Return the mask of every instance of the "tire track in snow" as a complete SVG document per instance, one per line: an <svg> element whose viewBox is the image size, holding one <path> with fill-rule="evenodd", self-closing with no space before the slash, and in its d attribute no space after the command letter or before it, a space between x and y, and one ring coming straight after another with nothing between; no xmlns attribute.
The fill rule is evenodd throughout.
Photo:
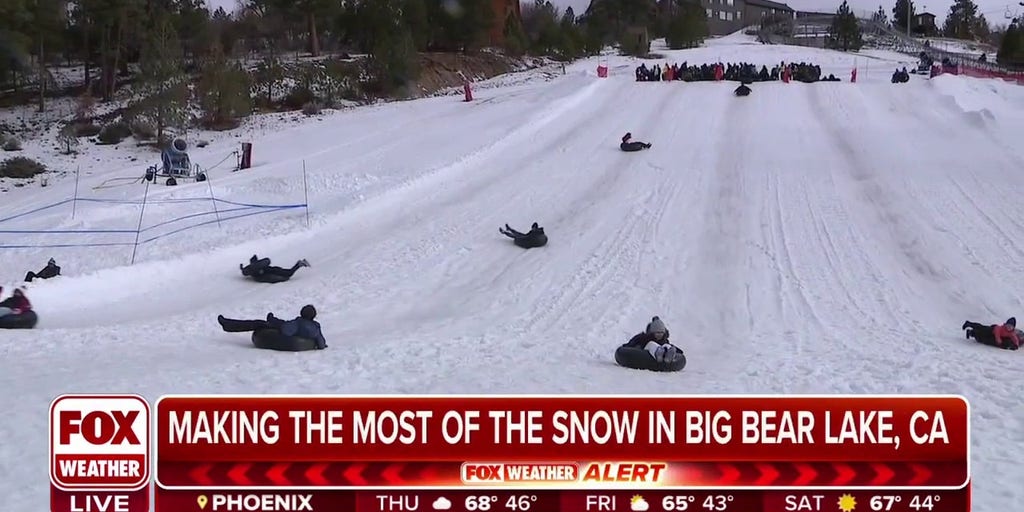
<svg viewBox="0 0 1024 512"><path fill-rule="evenodd" d="M849 88L829 88L830 101L825 101L823 89L813 88L810 98L814 108L822 114L815 117L824 133L828 134L832 146L839 150L843 163L837 166L846 172L858 199L868 206L875 220L873 232L885 235L883 239L905 269L915 275L913 292L926 288L928 297L946 297L950 302L944 306L949 310L942 317L970 308L970 301L964 299L972 296L959 282L957 274L947 267L945 261L936 261L934 255L945 255L946 251L938 251L922 237L935 228L927 229L896 208L899 203L879 176L872 170L873 165L863 157L864 153L853 147L851 140L859 140L863 146L871 146L876 154L889 155L895 151L893 139L880 136L873 124L869 127L858 125L858 121L870 121L870 105L864 103L865 98L860 91ZM906 311L906 320L925 332L934 328L923 323L923 316ZM856 107L859 114L854 114L847 100L856 100L862 102ZM850 130L854 125L860 132L859 136ZM927 304L936 305L933 298ZM933 310L924 316L935 315ZM848 93L840 97L839 91ZM834 118L836 110L840 119ZM865 137L870 132L871 138Z"/></svg>
<svg viewBox="0 0 1024 512"><path fill-rule="evenodd" d="M613 157L596 156L604 161L582 167L587 170L580 181L589 180L590 184L578 198L559 210L563 213L554 219L566 228L582 230L575 241L563 249L569 253L590 253L588 257L574 264L575 268L566 281L553 277L546 286L549 294L541 295L525 319L530 327L525 333L534 336L555 328L558 322L578 311L589 317L588 325L595 326L594 318L609 319L613 310L621 311L629 306L610 300L602 300L609 289L623 289L623 281L630 273L625 270L631 263L635 267L641 248L637 238L650 229L664 211L664 204L672 190L654 186L638 205L635 199L619 200L624 191L633 196L634 184L652 180L650 164L644 164L659 156L657 149L633 154L615 150ZM658 126L669 109L681 103L673 90L655 90L653 94L661 96L660 101L650 101L643 107L629 107L632 119L637 126ZM622 218L610 218L606 210L610 208L632 208L631 213ZM613 221L626 221L613 231L604 233L604 224ZM592 173L595 168L600 170L599 174Z"/></svg>
<svg viewBox="0 0 1024 512"><path fill-rule="evenodd" d="M713 150L707 170L709 180L703 198L702 218L704 223L692 241L695 248L686 264L682 289L678 294L681 310L686 312L686 324L694 326L693 332L702 343L695 342L687 351L700 359L722 361L724 365L710 365L693 373L722 371L726 374L741 375L738 358L727 356L723 359L719 354L743 353L741 347L755 336L755 312L750 310L747 285L749 276L744 265L751 219L750 204L757 196L748 186L746 151L754 136L752 106L723 87L713 101L707 97L705 108L712 114L704 118L713 123L701 132L712 139L708 143ZM723 336L723 329L729 329L729 336Z"/></svg>
<svg viewBox="0 0 1024 512"><path fill-rule="evenodd" d="M432 306L420 303L414 305L417 317L434 316L436 321L442 321L458 312L463 315L467 312L486 308L480 314L497 315L495 308L508 307L513 308L520 298L517 290L506 288L522 281L518 279L500 283L494 277L494 265L510 265L514 260L518 272L525 277L532 273L531 266L548 264L543 255L548 249L532 251L525 255L520 251L506 252L506 242L495 234L495 242L474 243L457 250L462 256L441 253L439 263L451 270L417 272L427 288L433 287L435 292L444 289L451 299L440 305ZM507 196L498 201L484 197L476 200L478 205L487 205L486 217L491 218L522 205L525 198L548 197L544 202L555 204L564 200L560 194L577 190L566 186L573 183L572 175L561 173L551 174L545 162L565 161L556 152L540 149L539 158L534 158L536 149L532 147L530 153L518 155L512 160L502 162L503 168L518 169L515 173L499 174L499 181L486 181L488 191ZM465 230L466 225L480 224L480 218L466 218L465 213L480 215L473 208L460 215L445 215L445 210L465 210L466 204L453 200L443 200L429 208L432 217L437 217L453 231L453 239L459 240L459 230ZM557 132L545 132L547 142L567 150L572 144L565 142L579 135L579 131L572 131L577 126L563 116ZM583 110L585 117L576 122L581 126L600 127L594 120L605 114L599 109L588 108ZM447 198L477 197L482 189L454 188ZM503 194L500 182L515 178L524 185L507 187L509 194ZM472 286L462 296L448 294L454 288ZM472 254L477 248L496 246L481 255ZM482 292L492 297L487 302L478 299ZM605 92L610 99L622 87ZM524 167L518 166L518 157L529 163ZM595 145L607 144L606 140L596 140ZM503 274L512 277L511 269ZM630 86L625 81L620 86ZM485 233L492 233L489 226ZM399 303L410 303L408 299Z"/></svg>

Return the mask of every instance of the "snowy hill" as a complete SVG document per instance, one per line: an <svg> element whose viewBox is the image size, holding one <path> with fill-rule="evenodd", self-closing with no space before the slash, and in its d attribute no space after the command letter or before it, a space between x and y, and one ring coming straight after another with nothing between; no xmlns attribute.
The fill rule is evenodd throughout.
<svg viewBox="0 0 1024 512"><path fill-rule="evenodd" d="M623 393L963 393L972 401L976 510L1007 510L1024 499L1016 478L1024 450L1021 354L968 343L959 328L964 319L995 323L1024 312L1018 277L1024 273L1024 232L1017 185L1024 162L1024 88L997 82L947 76L892 86L888 78L903 56L872 51L856 57L822 50L759 45L739 36L710 41L706 48L661 54L676 62L814 62L843 83L758 83L748 98L733 97L734 83L634 83L635 59L610 57L611 77L595 77L596 58L569 66L564 77L480 88L473 103L442 97L342 111L307 124L273 124L250 140L226 137L192 153L193 159L210 166L245 140L255 142L255 168L238 173L214 172L209 183L93 188L113 177L140 175L146 164L103 161L103 150L93 150L77 191L81 202L21 215L75 196L74 176L51 180L46 188L14 188L0 197L0 245L127 244L95 247L1 248L0 283L8 288L54 256L65 276L28 285L41 319L37 330L0 333L0 405L8 413L0 428L0 460L10 511L42 511L46 501L46 404L63 392L222 393L602 392ZM220 332L216 315L263 318L269 310L288 317L308 302L317 305L330 349L293 355L252 350L247 336ZM691 362L682 374L653 374L623 370L612 363L612 350L657 314L664 319ZM232 214L193 198L276 205L303 204L308 189L310 228L301 207L192 228L140 245L131 266L133 233L68 234L10 233L49 230L135 230L145 194L144 228L181 216L200 215L186 225ZM262 286L243 280L236 267L255 252L285 267L302 257L313 263L288 283ZM496 232L501 224L524 228L535 220L545 226L552 242L541 250L521 251ZM622 154L616 144L627 130L654 147L643 153ZM855 64L859 83L846 82Z"/></svg>

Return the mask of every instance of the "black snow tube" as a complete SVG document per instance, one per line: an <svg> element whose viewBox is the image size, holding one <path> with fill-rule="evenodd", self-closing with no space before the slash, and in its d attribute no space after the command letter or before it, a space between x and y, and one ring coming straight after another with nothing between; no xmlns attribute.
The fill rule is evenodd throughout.
<svg viewBox="0 0 1024 512"><path fill-rule="evenodd" d="M34 328L38 321L38 315L33 311L30 310L19 314L5 315L7 316L0 317L0 329L30 329Z"/></svg>
<svg viewBox="0 0 1024 512"><path fill-rule="evenodd" d="M286 281L290 279L289 277L286 277L279 274L267 273L257 275L252 277L252 279L257 282L264 283L278 283Z"/></svg>
<svg viewBox="0 0 1024 512"><path fill-rule="evenodd" d="M671 362L658 363L651 354L651 353L642 348L636 348L623 345L618 348L615 353L615 360L617 364L628 368L661 372L675 372L680 371L686 366L686 359L684 354L680 351L676 359Z"/></svg>
<svg viewBox="0 0 1024 512"><path fill-rule="evenodd" d="M514 239L514 243L515 245L525 249L542 247L546 245L548 241L547 235L541 234L539 235L527 236Z"/></svg>
<svg viewBox="0 0 1024 512"><path fill-rule="evenodd" d="M620 150L626 152L635 152L640 151L649 147L649 145L641 142L625 142L620 144Z"/></svg>
<svg viewBox="0 0 1024 512"><path fill-rule="evenodd" d="M273 329L265 329L252 332L252 343L256 348L270 350L297 352L302 351L317 350L316 341L306 338L283 335L279 330Z"/></svg>

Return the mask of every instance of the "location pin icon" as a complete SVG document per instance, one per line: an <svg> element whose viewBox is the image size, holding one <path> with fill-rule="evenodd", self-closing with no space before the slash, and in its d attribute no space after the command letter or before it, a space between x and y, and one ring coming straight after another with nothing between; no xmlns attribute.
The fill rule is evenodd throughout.
<svg viewBox="0 0 1024 512"><path fill-rule="evenodd" d="M204 509L208 502L208 498L204 495L201 495L197 497L197 502L200 508L200 509Z"/></svg>

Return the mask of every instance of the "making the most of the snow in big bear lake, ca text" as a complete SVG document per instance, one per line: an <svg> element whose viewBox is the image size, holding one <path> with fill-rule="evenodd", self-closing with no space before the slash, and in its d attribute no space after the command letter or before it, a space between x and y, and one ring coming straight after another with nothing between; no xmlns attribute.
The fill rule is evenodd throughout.
<svg viewBox="0 0 1024 512"><path fill-rule="evenodd" d="M359 460L447 460L520 457L559 458L660 458L668 460L712 460L733 457L737 448L752 459L840 460L865 451L887 460L912 460L964 457L968 440L968 404L960 397L566 397L480 397L370 397L348 398L292 397L284 398L164 397L157 405L157 435L159 456L189 461L189 454L213 449L225 459L247 460L246 453L257 446L264 460L288 460L289 453L300 458ZM274 452L284 459L267 459Z"/></svg>

